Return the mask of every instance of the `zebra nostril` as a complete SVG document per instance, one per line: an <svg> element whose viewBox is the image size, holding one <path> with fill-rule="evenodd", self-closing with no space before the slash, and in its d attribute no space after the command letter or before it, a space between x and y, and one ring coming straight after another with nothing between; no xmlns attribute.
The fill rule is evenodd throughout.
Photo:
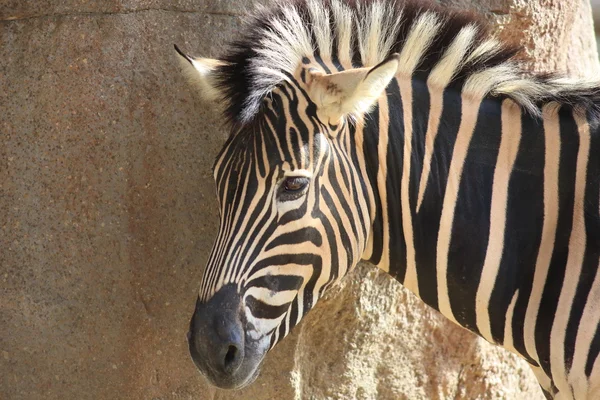
<svg viewBox="0 0 600 400"><path fill-rule="evenodd" d="M230 345L226 354L225 359L225 365L229 364L234 361L235 357L236 357L237 349L235 346L231 345Z"/></svg>
<svg viewBox="0 0 600 400"><path fill-rule="evenodd" d="M228 348L224 358L224 362L223 366L225 371L232 372L239 367L241 360L239 348L234 345L230 344Z"/></svg>

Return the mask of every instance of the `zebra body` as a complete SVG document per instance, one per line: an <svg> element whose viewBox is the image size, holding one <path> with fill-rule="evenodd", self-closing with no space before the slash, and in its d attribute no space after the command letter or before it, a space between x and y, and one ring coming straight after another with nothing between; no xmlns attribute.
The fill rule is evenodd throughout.
<svg viewBox="0 0 600 400"><path fill-rule="evenodd" d="M599 349L596 344L600 318L594 298L600 282L597 276L599 248L598 187L600 139L596 122L592 127L584 116L549 106L540 117L528 115L510 99L487 99L482 101L466 99L457 92L443 94L428 90L421 82L409 82L412 86L412 145L410 170L404 165L401 149L406 149L402 119L388 122L388 141L397 140L396 149L388 143L386 182L376 186L382 201L381 229L368 260L390 273L429 305L460 325L522 356L536 368L539 380L550 394L557 391L545 376L563 377L566 388L591 375ZM445 98L438 124L446 126L436 137L432 149L426 147L428 114L416 110L435 95ZM401 88L391 83L387 91L388 108L401 109L411 102L410 97L401 95ZM409 188L403 199L401 182L407 180ZM585 392L576 394L573 388L573 398L586 398ZM363 138L377 138L372 132L364 132ZM431 160L430 167L424 168L422 160ZM377 141L364 146L377 147ZM576 345L583 347L577 354Z"/></svg>
<svg viewBox="0 0 600 400"><path fill-rule="evenodd" d="M532 366L547 397L564 399L600 398L600 366L596 365L600 349L599 202L600 142L598 122L600 100L598 85L532 76L524 78L512 58L513 51L486 37L481 22L418 2L344 2L307 0L292 6L281 5L255 21L245 39L237 43L223 60L193 59L182 54L184 70L199 85L206 98L222 101L233 131L214 166L220 209L220 228L202 282L190 332L190 351L198 367L218 386L239 387L251 382L265 353L288 333L323 294L363 258L389 273L428 304L458 324L524 357Z"/></svg>

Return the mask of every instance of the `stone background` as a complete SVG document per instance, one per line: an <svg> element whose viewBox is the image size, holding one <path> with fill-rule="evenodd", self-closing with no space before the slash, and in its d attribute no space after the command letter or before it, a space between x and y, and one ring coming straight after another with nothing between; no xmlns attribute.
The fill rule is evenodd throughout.
<svg viewBox="0 0 600 400"><path fill-rule="evenodd" d="M543 399L525 363L449 323L385 275L367 266L361 266L311 312L296 330L270 353L260 378L251 387L235 393L209 388L189 359L185 337L201 274L217 225L210 165L225 138L218 117L199 102L178 72L173 43L196 55L216 56L240 26L240 15L253 8L253 1L217 0L114 0L97 2L85 0L2 0L0 8L0 399L348 399ZM458 0L445 2L485 13L499 28L500 35L528 46L523 56L532 68L566 70L575 74L598 74L589 4L582 0Z"/></svg>

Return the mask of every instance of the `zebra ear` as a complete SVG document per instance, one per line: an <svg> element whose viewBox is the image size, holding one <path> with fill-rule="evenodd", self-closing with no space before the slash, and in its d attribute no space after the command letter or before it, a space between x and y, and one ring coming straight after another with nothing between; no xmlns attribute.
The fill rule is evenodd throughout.
<svg viewBox="0 0 600 400"><path fill-rule="evenodd" d="M358 68L326 75L320 72L311 72L308 81L309 95L316 104L320 114L332 122L337 122L346 115L359 115L369 110L383 93L390 82L396 74L399 63L399 55L395 53L373 68Z"/></svg>
<svg viewBox="0 0 600 400"><path fill-rule="evenodd" d="M198 88L201 98L206 101L220 101L223 97L215 79L215 73L216 68L224 64L221 60L202 58L194 58L187 55L180 50L177 45L174 45L184 75L192 85Z"/></svg>

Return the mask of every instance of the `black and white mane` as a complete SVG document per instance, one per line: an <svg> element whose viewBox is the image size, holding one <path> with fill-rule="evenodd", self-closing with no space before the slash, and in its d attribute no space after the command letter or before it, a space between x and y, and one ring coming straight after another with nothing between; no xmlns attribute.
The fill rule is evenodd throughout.
<svg viewBox="0 0 600 400"><path fill-rule="evenodd" d="M454 11L439 6L427 0L300 0L296 1L281 1L274 7L257 11L250 19L241 37L219 58L226 63L217 68L215 79L223 94L228 120L236 124L244 124L254 119L265 96L296 71L299 65L308 59L329 60L339 69L374 66L393 53L401 53L400 72L405 65L411 76L426 78L434 71L446 80L443 86L459 88L464 85L467 79L478 74L481 79L470 79L485 90L484 95L509 96L532 113L537 114L541 103L556 101L564 105L578 106L596 115L600 115L600 86L596 83L580 82L527 72L521 67L515 57L519 49L500 42L491 35L488 25L482 18L470 13Z"/></svg>

